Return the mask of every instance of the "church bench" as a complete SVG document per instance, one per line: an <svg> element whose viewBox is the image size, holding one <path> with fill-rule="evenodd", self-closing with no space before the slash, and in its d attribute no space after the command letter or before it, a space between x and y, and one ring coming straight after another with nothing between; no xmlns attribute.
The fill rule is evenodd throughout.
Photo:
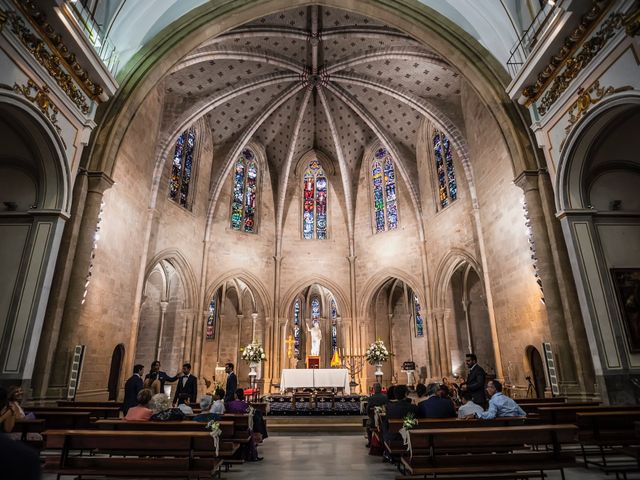
<svg viewBox="0 0 640 480"><path fill-rule="evenodd" d="M182 421L133 421L105 419L95 421L95 426L101 430L131 431L206 431L207 422L198 422L186 420ZM224 439L231 439L234 435L234 422L231 420L222 420L219 422L222 432L221 437Z"/></svg>
<svg viewBox="0 0 640 480"><path fill-rule="evenodd" d="M29 434L37 434L41 435L46 428L44 419L29 420L25 419L20 419L15 421L15 423L11 433L20 433L20 441L36 449L41 450L43 446L43 441L41 436L35 436L39 439L34 439L30 438Z"/></svg>
<svg viewBox="0 0 640 480"><path fill-rule="evenodd" d="M545 423L557 424L568 423L576 423L578 413L597 412L633 411L640 411L640 407L636 406L595 406L580 404L576 404L574 405L551 407L542 407L538 408L538 413Z"/></svg>
<svg viewBox="0 0 640 480"><path fill-rule="evenodd" d="M44 429L87 429L92 428L91 416L89 412L62 412L55 410L57 411L39 411L33 412L37 420L43 420L45 424Z"/></svg>
<svg viewBox="0 0 640 480"><path fill-rule="evenodd" d="M97 408L110 407L115 407L119 409L122 407L122 402L110 401L85 401L63 400L58 400L56 403L58 407L72 407L89 408L93 407Z"/></svg>
<svg viewBox="0 0 640 480"><path fill-rule="evenodd" d="M54 412L67 413L88 412L92 418L118 418L121 411L119 407L113 406L106 407L98 406L78 406L68 407L30 407L25 408L25 411L32 412L38 417L38 412Z"/></svg>
<svg viewBox="0 0 640 480"><path fill-rule="evenodd" d="M636 433L635 422L640 421L640 410L636 409L631 410L611 411L577 412L576 417L576 423L579 429L578 439L580 443L585 465L592 464L607 468L607 457L614 455L623 455L635 458L634 465L636 469L640 463L637 452L640 441ZM588 460L588 447L597 447L597 452L603 462Z"/></svg>
<svg viewBox="0 0 640 480"><path fill-rule="evenodd" d="M214 458L214 448L212 439L207 432L157 432L78 430L52 430L46 432L46 448L50 450L61 450L60 455L47 457L43 468L43 472L56 474L59 478L63 475L84 476L95 475L112 477L139 477L196 478L219 476L223 458ZM76 450L96 452L118 452L119 456L110 456L94 455L90 456L76 455ZM222 442L221 452L229 448ZM139 458L140 452L144 452L145 458Z"/></svg>
<svg viewBox="0 0 640 480"><path fill-rule="evenodd" d="M404 455L401 460L404 471L414 477L440 476L444 475L448 478L479 478L485 475L488 479L500 474L509 478L518 478L535 476L543 478L545 470L559 470L564 480L564 468L576 467L575 453L562 451L562 445L576 442L577 429L575 425L539 425L527 426L431 429L414 429L409 432L413 456ZM530 445L550 445L550 449L538 450L531 450ZM476 448L482 445L481 452Z"/></svg>
<svg viewBox="0 0 640 480"><path fill-rule="evenodd" d="M539 402L523 403L522 405L517 399L516 401L518 404L527 414L532 413L538 413L540 408L593 408L601 406L600 402L595 401L583 402L573 402L555 403L551 403L543 401Z"/></svg>
<svg viewBox="0 0 640 480"><path fill-rule="evenodd" d="M553 405L567 403L567 397L551 397L549 398L513 398L520 406L528 404L538 404L536 403L545 404L551 404Z"/></svg>

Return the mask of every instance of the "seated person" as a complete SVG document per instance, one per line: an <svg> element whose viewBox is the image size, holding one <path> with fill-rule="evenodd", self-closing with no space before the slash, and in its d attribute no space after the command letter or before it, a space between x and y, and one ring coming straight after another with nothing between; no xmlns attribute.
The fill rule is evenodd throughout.
<svg viewBox="0 0 640 480"><path fill-rule="evenodd" d="M515 401L502 393L502 385L498 380L493 380L488 382L486 389L487 392L490 397L489 404L489 408L484 412L474 414L475 418L488 419L492 419L498 417L525 417L526 413Z"/></svg>
<svg viewBox="0 0 640 480"><path fill-rule="evenodd" d="M153 415L153 411L148 406L152 398L152 391L149 389L143 389L138 392L136 399L137 401L137 405L129 408L124 418L127 421L149 421Z"/></svg>
<svg viewBox="0 0 640 480"><path fill-rule="evenodd" d="M415 390L417 398L416 405L418 405L422 402L428 399L427 391L427 387L422 383L418 383L420 384L417 384Z"/></svg>
<svg viewBox="0 0 640 480"><path fill-rule="evenodd" d="M452 418L456 417L455 407L451 399L446 396L446 390L442 390L438 384L432 383L427 386L427 399L421 402L418 407L418 417L423 418Z"/></svg>
<svg viewBox="0 0 640 480"><path fill-rule="evenodd" d="M183 393L178 396L178 403L177 408L186 416L194 415L194 413L192 407L187 403L190 399L190 394Z"/></svg>
<svg viewBox="0 0 640 480"><path fill-rule="evenodd" d="M213 397L213 403L211 407L211 413L222 415L225 413L225 405L224 403L225 393L224 389L220 388L216 388Z"/></svg>
<svg viewBox="0 0 640 480"><path fill-rule="evenodd" d="M6 433L11 432L13 429L16 421L15 414L12 408L10 407L8 399L8 392L4 387L0 386L0 430Z"/></svg>
<svg viewBox="0 0 640 480"><path fill-rule="evenodd" d="M204 395L200 401L201 413L195 416L192 420L199 422L207 422L220 419L220 414L211 411L213 403L213 398L209 395Z"/></svg>
<svg viewBox="0 0 640 480"><path fill-rule="evenodd" d="M403 419L408 414L412 414L417 417L418 411L418 407L412 404L410 400L407 397L408 389L406 385L396 385L393 391L396 401L392 403L388 403L386 409L386 415L382 423L383 438L386 442L402 438L398 432L394 434L389 432L388 423L388 419Z"/></svg>
<svg viewBox="0 0 640 480"><path fill-rule="evenodd" d="M368 440L367 447L370 446L373 430L375 426L374 408L378 406L383 406L387 405L388 401L387 396L382 393L382 387L380 383L375 383L373 386L373 393L367 400L368 419L367 420L367 436Z"/></svg>
<svg viewBox="0 0 640 480"><path fill-rule="evenodd" d="M177 408L173 408L170 400L166 394L162 393L158 393L152 397L149 405L153 413L151 420L156 421L184 420L184 415L181 410Z"/></svg>
<svg viewBox="0 0 640 480"><path fill-rule="evenodd" d="M460 396L462 404L458 410L458 418L469 418L469 416L474 416L474 414L484 412L483 408L479 405L473 402L471 393L467 391L460 392Z"/></svg>
<svg viewBox="0 0 640 480"><path fill-rule="evenodd" d="M226 413L246 413L249 409L249 404L245 400L244 390L242 388L238 388L235 393L235 397L234 400L228 402L226 408Z"/></svg>
<svg viewBox="0 0 640 480"><path fill-rule="evenodd" d="M19 421L30 420L35 420L35 416L32 412L26 414L21 405L24 398L24 391L20 386L12 385L7 390L8 403L9 407L13 412L15 420ZM41 433L29 432L26 437L26 441L39 442L43 440ZM22 440L22 433L18 432L9 433L9 437L15 440Z"/></svg>

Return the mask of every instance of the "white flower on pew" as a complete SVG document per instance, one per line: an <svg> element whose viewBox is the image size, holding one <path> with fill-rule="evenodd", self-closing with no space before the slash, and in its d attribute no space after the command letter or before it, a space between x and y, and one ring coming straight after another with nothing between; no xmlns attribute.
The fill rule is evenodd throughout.
<svg viewBox="0 0 640 480"><path fill-rule="evenodd" d="M215 450L215 456L218 457L219 451L219 442L222 431L220 427L220 422L213 420L208 422L205 428L209 431L210 436L213 438Z"/></svg>
<svg viewBox="0 0 640 480"><path fill-rule="evenodd" d="M403 419L403 427L399 431L400 435L402 436L403 442L409 452L411 459L412 455L412 451L409 431L414 428L418 425L418 421L413 413L408 413Z"/></svg>

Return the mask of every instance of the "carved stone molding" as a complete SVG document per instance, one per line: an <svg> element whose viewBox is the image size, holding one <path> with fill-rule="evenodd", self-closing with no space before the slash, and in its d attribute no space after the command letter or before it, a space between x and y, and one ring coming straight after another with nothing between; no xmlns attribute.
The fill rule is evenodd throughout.
<svg viewBox="0 0 640 480"><path fill-rule="evenodd" d="M61 129L57 123L57 115L59 112L58 108L53 103L49 95L51 93L49 87L44 83L41 88L32 80L29 78L26 85L13 84L13 91L20 94L37 106L41 112L52 124L58 133L65 147L66 148Z"/></svg>
<svg viewBox="0 0 640 480"><path fill-rule="evenodd" d="M11 30L33 56L47 71L65 93L81 111L86 115L89 111L89 106L87 103L87 99L78 88L71 75L65 73L60 63L61 61L60 57L49 52L44 42L35 35L26 27L23 19L14 12L7 12L11 23Z"/></svg>
<svg viewBox="0 0 640 480"><path fill-rule="evenodd" d="M587 89L582 88L578 90L578 98L571 106L568 111L569 115L568 125L565 128L565 137L560 145L560 149L562 149L569 133L575 125L587 112L592 106L597 104L607 96L624 91L633 90L632 86L625 86L617 88L610 86L605 88L600 86L599 81L596 81L592 86Z"/></svg>
<svg viewBox="0 0 640 480"><path fill-rule="evenodd" d="M626 15L624 21L625 29L626 33L630 36L635 36L640 35L640 0L637 1L634 9Z"/></svg>
<svg viewBox="0 0 640 480"><path fill-rule="evenodd" d="M565 63L564 70L554 78L552 85L543 96L538 107L538 111L541 116L544 116L559 97L570 85L577 76L593 59L605 46L611 38L615 35L616 31L623 27L623 16L617 12L609 16L598 32L584 44L578 54L568 59Z"/></svg>
<svg viewBox="0 0 640 480"><path fill-rule="evenodd" d="M524 96L530 99L529 102L534 101L542 93L557 71L577 46L586 36L589 32L592 26L600 19L611 0L596 0L589 11L582 17L580 23L564 41L562 48L554 55L552 55L550 62L538 75L535 84L525 87L522 92Z"/></svg>
<svg viewBox="0 0 640 480"><path fill-rule="evenodd" d="M47 21L47 16L40 9L35 1L31 0L13 0L16 4L38 30L43 34L49 45L59 56L76 78L81 87L92 99L99 101L99 97L103 91L102 87L91 80L87 72L78 62L75 54L70 51L63 41L61 35L56 32Z"/></svg>
<svg viewBox="0 0 640 480"><path fill-rule="evenodd" d="M6 22L8 18L8 17L7 13L1 10L0 11L0 32L2 32L4 25Z"/></svg>

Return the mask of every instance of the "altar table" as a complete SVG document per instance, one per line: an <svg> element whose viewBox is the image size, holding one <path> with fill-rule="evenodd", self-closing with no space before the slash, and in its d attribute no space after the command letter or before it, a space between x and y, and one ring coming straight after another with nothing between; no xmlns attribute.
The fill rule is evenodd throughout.
<svg viewBox="0 0 640 480"><path fill-rule="evenodd" d="M346 395L350 395L349 377L347 369L283 369L281 374L280 385L281 392L284 393L287 389L304 388L339 388L343 390Z"/></svg>

